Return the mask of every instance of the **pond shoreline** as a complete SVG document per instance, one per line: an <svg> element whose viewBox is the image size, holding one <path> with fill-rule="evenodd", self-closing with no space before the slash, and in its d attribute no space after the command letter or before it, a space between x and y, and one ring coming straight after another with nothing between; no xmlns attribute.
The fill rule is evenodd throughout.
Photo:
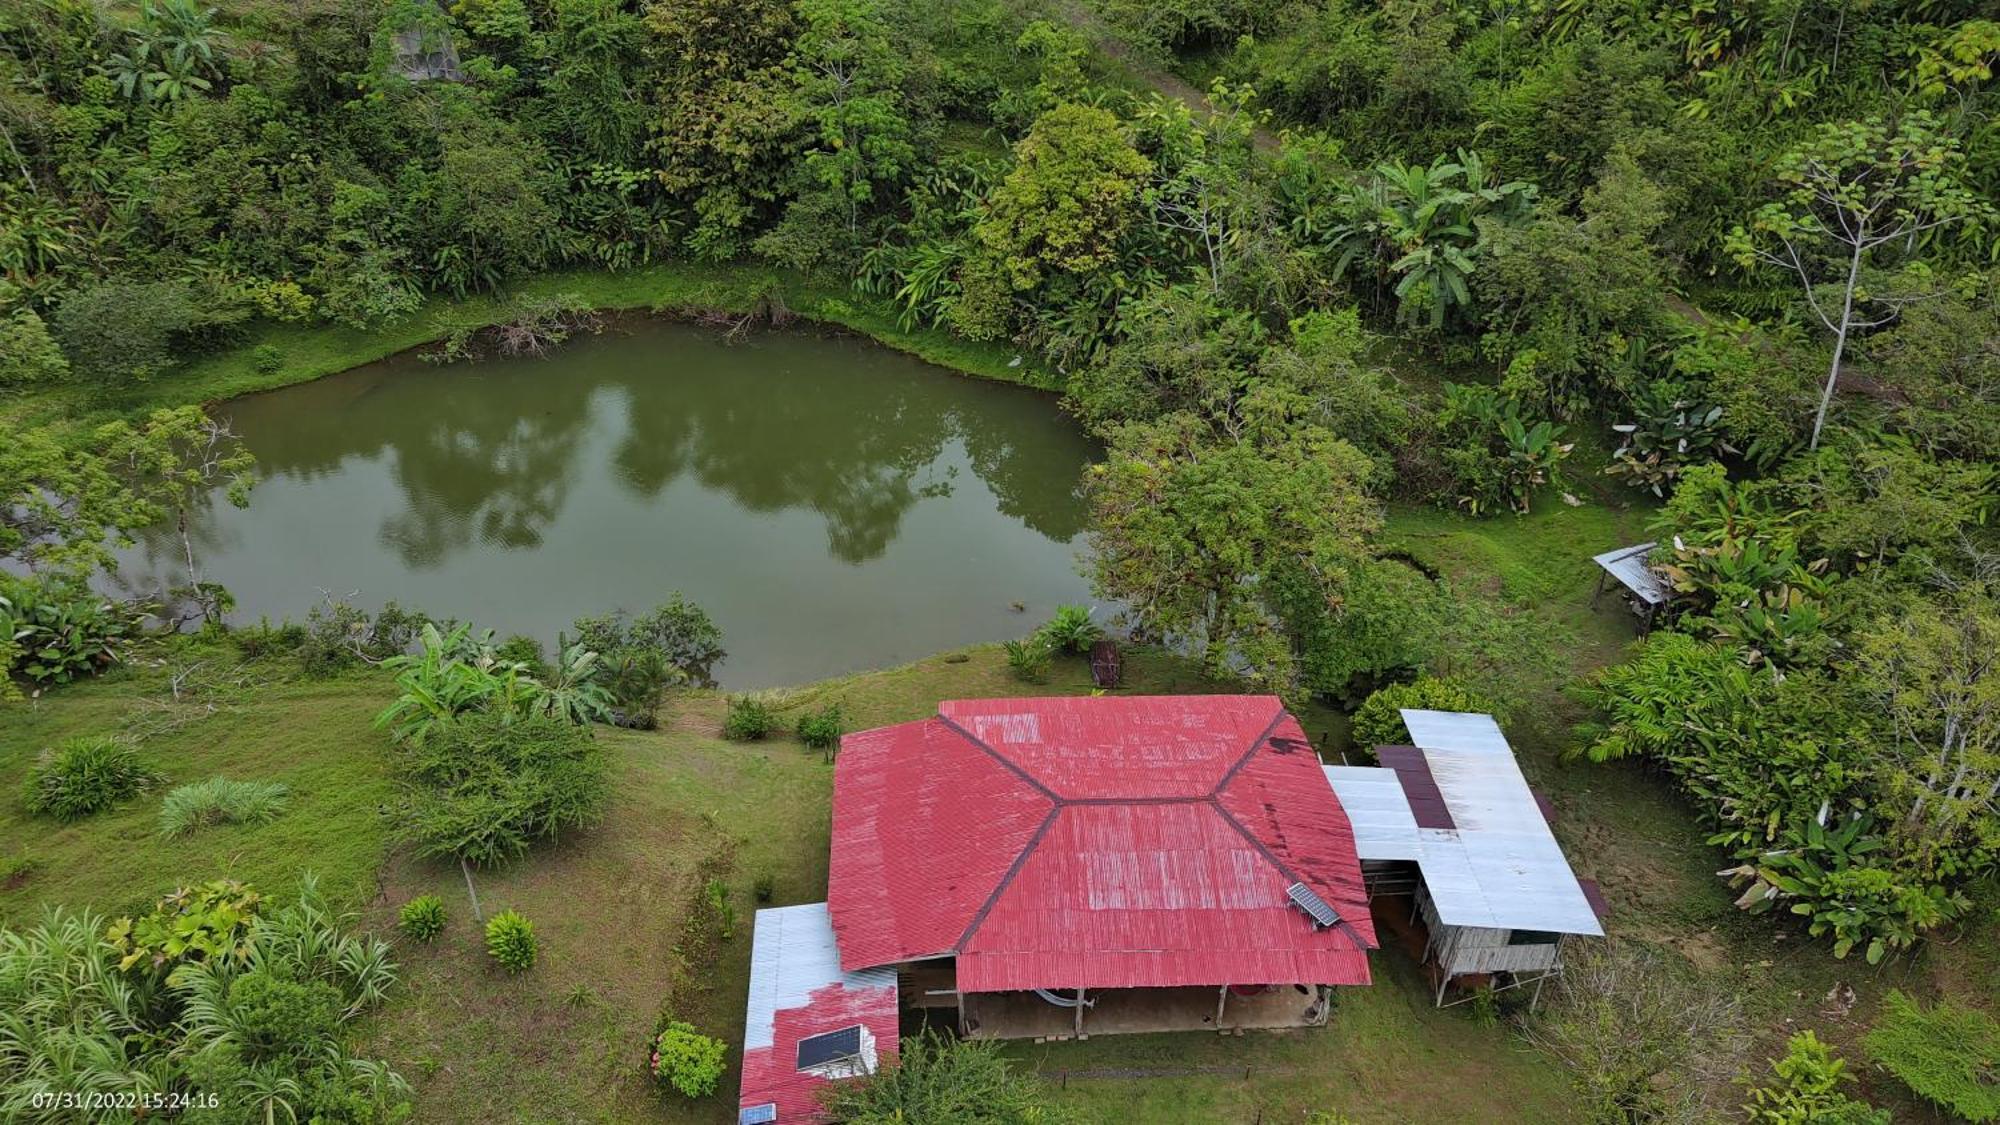
<svg viewBox="0 0 2000 1125"><path fill-rule="evenodd" d="M459 300L432 298L411 318L369 331L333 324L300 325L258 320L237 344L198 357L157 379L108 398L90 398L73 386L18 397L0 408L0 422L51 429L75 437L97 423L165 407L214 403L309 382L427 346L462 327L490 327L508 319L512 299L572 295L593 311L694 322L717 316L744 317L768 308L773 298L792 316L821 328L851 333L958 374L1054 393L1061 389L1058 377L1030 356L1002 343L970 341L933 328L902 329L892 307L797 273L753 264L664 262L622 271L558 271L525 277L501 295L485 295ZM258 353L267 347L278 351L279 367L258 371Z"/></svg>

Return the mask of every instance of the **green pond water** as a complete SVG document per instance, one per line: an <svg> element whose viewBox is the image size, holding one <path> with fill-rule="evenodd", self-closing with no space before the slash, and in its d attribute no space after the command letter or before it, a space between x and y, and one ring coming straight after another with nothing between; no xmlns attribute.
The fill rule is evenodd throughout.
<svg viewBox="0 0 2000 1125"><path fill-rule="evenodd" d="M547 648L577 615L645 610L680 589L721 626L728 655L715 674L726 688L761 688L898 663L949 647L1022 635L1060 603L1090 601L1079 567L1085 513L1077 483L1096 446L1045 394L964 377L854 338L776 331L733 343L701 328L636 320L573 342L549 357L434 367L408 355L277 392L235 400L220 408L258 459L259 482L243 511L217 499L199 520L195 545L207 579L223 583L238 601L233 621L301 619L326 590L372 609L385 601L540 639ZM155 539L127 559L126 582L139 587L171 573L179 544Z"/></svg>

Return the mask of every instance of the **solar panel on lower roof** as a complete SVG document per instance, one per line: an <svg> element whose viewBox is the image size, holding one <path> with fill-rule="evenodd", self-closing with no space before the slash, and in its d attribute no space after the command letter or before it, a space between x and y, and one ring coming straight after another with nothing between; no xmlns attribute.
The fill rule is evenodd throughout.
<svg viewBox="0 0 2000 1125"><path fill-rule="evenodd" d="M858 1057L861 1052L861 1025L856 1025L804 1038L797 1043L797 1066L800 1071L838 1061Z"/></svg>
<svg viewBox="0 0 2000 1125"><path fill-rule="evenodd" d="M1290 901L1297 906L1311 918L1317 928L1325 929L1334 925L1339 921L1338 913L1311 888L1302 882L1295 882L1288 887L1287 892Z"/></svg>
<svg viewBox="0 0 2000 1125"><path fill-rule="evenodd" d="M738 1125L768 1125L777 1121L777 1103L765 1103L757 1105L740 1107Z"/></svg>

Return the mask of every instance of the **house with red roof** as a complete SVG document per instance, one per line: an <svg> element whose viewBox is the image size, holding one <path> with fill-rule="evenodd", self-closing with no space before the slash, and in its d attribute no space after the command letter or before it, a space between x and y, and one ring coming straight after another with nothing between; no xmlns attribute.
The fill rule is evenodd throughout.
<svg viewBox="0 0 2000 1125"><path fill-rule="evenodd" d="M972 1038L1077 1038L1107 1033L1300 1027L1325 1023L1337 987L1370 983L1368 952L1377 944L1350 823L1300 725L1273 695L948 700L932 718L847 735L835 764L828 902L758 913L741 1102L744 1122L803 1119L813 1088L831 1077L871 1072L895 1046L895 1027L939 1020Z"/></svg>

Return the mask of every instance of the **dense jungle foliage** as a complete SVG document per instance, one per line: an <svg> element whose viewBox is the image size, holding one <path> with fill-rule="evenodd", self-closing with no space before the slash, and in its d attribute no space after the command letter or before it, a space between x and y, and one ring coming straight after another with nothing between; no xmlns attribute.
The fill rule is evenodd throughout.
<svg viewBox="0 0 2000 1125"><path fill-rule="evenodd" d="M550 268L752 258L837 279L914 327L1008 343L1059 375L1073 411L1108 444L1090 475L1097 585L1142 635L1173 641L1250 684L1353 700L1424 670L1451 618L1445 592L1380 546L1385 504L1436 503L1490 519L1621 490L1660 508L1658 562L1683 597L1635 657L1580 688L1602 713L1587 753L1658 761L1704 808L1750 908L1793 911L1835 946L1876 960L1968 910L1967 890L2000 860L2000 621L1994 461L2000 446L2000 22L1977 0L1838 4L1640 0L1167 0L1084 12L1005 0L327 0L215 10L189 0L10 0L0 13L0 389L114 399L262 318L371 327ZM34 577L0 590L29 645L9 660L60 662L101 537L170 515L190 489L234 479L241 468L195 418L100 430L95 448L27 438L0 452L0 558ZM1201 106L1155 92L1093 47L1078 23L1108 22L1147 58L1213 82ZM220 616L190 556L191 618Z"/></svg>

